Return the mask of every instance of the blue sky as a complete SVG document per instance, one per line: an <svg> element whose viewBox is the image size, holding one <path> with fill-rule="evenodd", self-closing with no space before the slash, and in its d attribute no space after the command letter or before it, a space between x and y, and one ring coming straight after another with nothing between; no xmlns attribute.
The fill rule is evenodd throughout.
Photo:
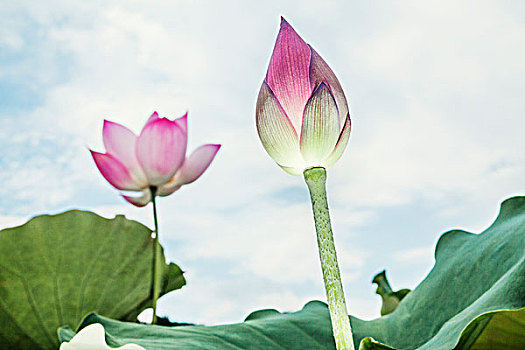
<svg viewBox="0 0 525 350"><path fill-rule="evenodd" d="M433 266L433 248L440 234L455 227L479 233L492 222L503 199L522 194L525 175L525 98L525 37L524 4L508 1L469 2L441 1L356 2L352 1L198 1L142 2L138 1L7 2L0 7L0 137L0 226L18 225L34 215L76 208L91 210L108 217L121 213L151 226L151 208L137 209L125 203L97 172L86 147L102 150L101 131L103 118L123 123L137 132L153 110L174 118L189 110L190 150L204 143L223 143L219 156L201 179L159 202L161 239L168 257L187 271L188 286L161 299L158 310L176 320L210 324L239 321L256 309L272 307L282 311L294 311L311 299L324 299L310 204L303 178L288 175L278 168L264 151L256 135L254 110L257 92L264 77L282 15L320 53L336 73L348 96L352 120L352 135L344 157L328 171L328 187L337 246L350 313L363 318L379 316L380 300L369 280L385 267L394 288L415 287Z"/></svg>

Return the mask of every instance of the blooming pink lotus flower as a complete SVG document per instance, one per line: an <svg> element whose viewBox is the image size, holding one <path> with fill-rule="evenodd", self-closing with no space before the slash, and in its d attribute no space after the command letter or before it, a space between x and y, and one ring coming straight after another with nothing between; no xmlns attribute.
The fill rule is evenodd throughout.
<svg viewBox="0 0 525 350"><path fill-rule="evenodd" d="M105 179L114 187L123 191L140 191L141 195L137 197L123 195L124 199L136 206L141 207L149 203L152 199L152 188L157 196L168 196L184 185L191 183L198 179L210 165L221 145L217 144L207 144L199 147L188 157L186 157L187 139L187 113L182 117L172 121L166 118L160 118L155 111L147 121L138 137L132 131L120 124L105 120L103 128L103 141L107 153L101 153L90 150L97 167Z"/></svg>
<svg viewBox="0 0 525 350"><path fill-rule="evenodd" d="M256 109L256 122L259 136L265 149L278 165L290 174L301 175L305 169L316 167L328 167L334 164L341 156L348 142L351 125L349 111L344 93L336 76L319 54L299 36L283 18L265 79L259 92Z"/></svg>

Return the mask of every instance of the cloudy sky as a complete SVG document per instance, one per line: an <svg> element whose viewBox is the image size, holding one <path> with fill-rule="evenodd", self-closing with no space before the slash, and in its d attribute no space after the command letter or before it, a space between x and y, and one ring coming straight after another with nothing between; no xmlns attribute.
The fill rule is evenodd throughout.
<svg viewBox="0 0 525 350"><path fill-rule="evenodd" d="M212 166L198 181L159 201L161 241L169 258L187 271L188 286L160 299L159 312L175 320L211 324L240 321L253 310L269 307L292 312L311 299L325 299L309 200L303 178L285 174L265 153L256 134L254 114L256 96L265 74L282 15L322 55L336 73L349 99L353 130L347 151L336 165L329 169L328 188L337 246L349 312L364 319L379 316L380 300L369 280L385 267L394 288L415 287L433 267L433 247L441 233L456 227L479 233L495 219L501 200L524 193L525 165L525 3L520 1L249 1L0 1L0 192L0 226L17 226L36 214L55 213L74 208L90 210L109 217L122 213L152 227L151 207L139 209L125 203L97 171L86 147L102 151L101 131L104 118L123 123L137 132L154 109L162 116L177 117L189 110L189 150L207 142L224 144Z"/></svg>

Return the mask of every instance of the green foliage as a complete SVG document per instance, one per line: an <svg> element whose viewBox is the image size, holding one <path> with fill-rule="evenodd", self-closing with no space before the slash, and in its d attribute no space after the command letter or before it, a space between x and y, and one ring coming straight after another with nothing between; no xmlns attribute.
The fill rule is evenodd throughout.
<svg viewBox="0 0 525 350"><path fill-rule="evenodd" d="M450 231L442 235L438 242L435 253L436 262L431 272L420 285L407 295L392 314L370 321L363 321L352 317L356 342L367 336L397 349L453 349L467 325L482 314L504 310L517 310L525 307L525 197L516 197L507 200L503 203L497 219L491 226L479 235L457 230Z"/></svg>
<svg viewBox="0 0 525 350"><path fill-rule="evenodd" d="M502 311L487 313L480 316L463 331L460 341L456 348L459 349L485 350L496 349L521 349L525 348L525 307L524 309L512 311Z"/></svg>
<svg viewBox="0 0 525 350"><path fill-rule="evenodd" d="M401 301L410 291L410 289L402 289L394 292L391 287L386 276L386 271L384 270L379 273L373 278L372 282L377 284L376 294L380 295L382 299L382 306L380 312L382 316L392 313L398 306Z"/></svg>
<svg viewBox="0 0 525 350"><path fill-rule="evenodd" d="M478 235L456 230L445 233L439 240L436 250L436 264L428 276L416 289L406 296L393 313L370 321L365 321L351 317L355 343L361 345L361 349L479 349L489 349L496 341L503 342L505 349L524 349L524 330L523 311L525 301L525 197L515 197L504 202L497 220L486 230ZM120 322L92 314L86 318L80 328L92 323L103 323L112 346L133 342L143 346L148 350L181 349L334 349L328 310L325 304L311 301L301 312L283 314L270 310L259 311L251 315L244 323L214 327L194 326L169 328ZM63 341L69 340L75 333L66 327L58 333Z"/></svg>
<svg viewBox="0 0 525 350"><path fill-rule="evenodd" d="M361 342L359 346L359 350L393 350L393 348L375 341L374 339L370 337L365 337Z"/></svg>
<svg viewBox="0 0 525 350"><path fill-rule="evenodd" d="M46 215L35 217L22 226L0 230L0 349L57 349L59 344L56 334L57 327L65 325L77 326L88 313L97 312L116 319L133 321L139 313L151 304L150 293L153 244L150 230L144 225L118 216L114 219L105 219L93 213L75 210L52 216ZM185 283L181 269L176 264L164 265L163 294L182 287Z"/></svg>
<svg viewBox="0 0 525 350"><path fill-rule="evenodd" d="M93 323L101 323L105 328L108 335L108 344L115 347L131 342L141 345L148 350L173 349L200 349L219 350L248 349L252 350L289 349L335 349L335 344L333 340L328 308L323 302L314 301L306 304L302 311L288 314L282 314L273 310L262 310L251 314L244 323L209 327L202 326L164 327L121 322L113 320L94 314L88 316L80 327L81 328ZM59 336L64 340L68 340L75 334L69 328L59 330Z"/></svg>

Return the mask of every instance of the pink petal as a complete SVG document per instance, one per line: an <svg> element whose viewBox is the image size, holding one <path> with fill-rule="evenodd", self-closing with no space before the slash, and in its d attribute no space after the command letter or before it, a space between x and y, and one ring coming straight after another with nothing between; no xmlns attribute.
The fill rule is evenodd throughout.
<svg viewBox="0 0 525 350"><path fill-rule="evenodd" d="M351 123L350 116L348 113L345 119L345 123L335 147L333 151L323 162L323 167L327 168L333 165L342 155L348 143L350 135L351 127Z"/></svg>
<svg viewBox="0 0 525 350"><path fill-rule="evenodd" d="M184 161L187 141L186 135L176 123L165 118L160 118L145 125L136 142L136 152L137 158L145 173L150 186L159 186L169 181Z"/></svg>
<svg viewBox="0 0 525 350"><path fill-rule="evenodd" d="M147 205L151 200L151 198L152 200L150 188L143 190L141 196L134 197L130 196L122 195L123 198L130 203L138 207L143 207Z"/></svg>
<svg viewBox="0 0 525 350"><path fill-rule="evenodd" d="M162 197L167 196L173 193L178 190L183 186L179 183L177 179L177 175L175 175L169 182L158 187L157 191L157 195Z"/></svg>
<svg viewBox="0 0 525 350"><path fill-rule="evenodd" d="M266 81L290 119L292 124L297 132L300 132L304 107L312 91L309 75L310 55L310 50L308 46L304 41L286 21L282 18L281 23L281 27L278 35L276 41L266 77Z"/></svg>
<svg viewBox="0 0 525 350"><path fill-rule="evenodd" d="M322 161L333 151L340 134L339 121L339 115L334 98L329 88L322 82L312 95L305 108L303 120L303 124L300 142L301 153L308 166L320 166Z"/></svg>
<svg viewBox="0 0 525 350"><path fill-rule="evenodd" d="M107 153L110 154L119 160L128 170L131 176L135 182L143 187L147 186L147 179L135 155L135 145L137 137L134 133L123 125L106 120L104 120L103 133L103 140Z"/></svg>
<svg viewBox="0 0 525 350"><path fill-rule="evenodd" d="M194 151L192 153L184 162L181 168L177 174L177 180L182 184L188 184L193 182L199 178L209 166L215 157L221 146L220 144L208 144L201 146Z"/></svg>
<svg viewBox="0 0 525 350"><path fill-rule="evenodd" d="M187 133L187 121L188 113L186 112L183 116L174 120L175 123L181 128L184 133Z"/></svg>
<svg viewBox="0 0 525 350"><path fill-rule="evenodd" d="M183 185L191 183L199 178L209 166L215 157L217 152L221 147L221 145L215 144L208 144L199 147L185 160L182 166L171 180L165 184L159 186L157 193L160 196L167 196L178 190Z"/></svg>
<svg viewBox="0 0 525 350"><path fill-rule="evenodd" d="M329 88L333 95L337 105L341 119L339 122L340 129L342 129L346 120L341 117L348 115L348 107L346 98L342 88L337 78L331 69L317 52L309 46L311 51L310 72L310 81L312 89L316 89L321 83L325 83Z"/></svg>
<svg viewBox="0 0 525 350"><path fill-rule="evenodd" d="M134 191L141 190L140 186L134 182L127 168L118 160L113 156L109 154L104 154L90 150L92 156L95 162L97 167L105 179L114 187L120 190L125 190Z"/></svg>
<svg viewBox="0 0 525 350"><path fill-rule="evenodd" d="M143 126L145 126L151 122L156 121L154 120L160 119L158 114L155 110L151 115L146 122L147 123Z"/></svg>
<svg viewBox="0 0 525 350"><path fill-rule="evenodd" d="M264 148L273 160L282 166L292 167L299 166L304 162L299 150L299 141L296 132L287 116L267 84L263 82L258 97L256 109L256 123L258 133Z"/></svg>

